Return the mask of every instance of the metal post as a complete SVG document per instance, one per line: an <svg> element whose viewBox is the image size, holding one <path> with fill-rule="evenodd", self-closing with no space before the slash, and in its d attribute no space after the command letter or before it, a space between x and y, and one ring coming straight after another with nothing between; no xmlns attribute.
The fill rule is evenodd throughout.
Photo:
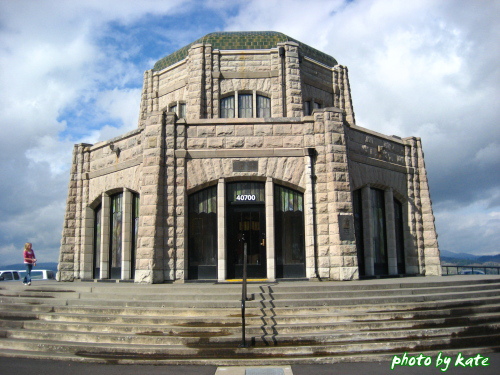
<svg viewBox="0 0 500 375"><path fill-rule="evenodd" d="M243 268L242 291L242 297L241 301L242 317L242 342L239 347L247 347L245 335L246 328L245 327L245 312L247 297L247 244L245 241L244 235L242 238L244 251L243 254Z"/></svg>

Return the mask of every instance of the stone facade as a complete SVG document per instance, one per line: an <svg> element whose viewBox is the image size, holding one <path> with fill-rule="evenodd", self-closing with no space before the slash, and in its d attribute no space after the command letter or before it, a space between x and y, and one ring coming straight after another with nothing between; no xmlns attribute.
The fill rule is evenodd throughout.
<svg viewBox="0 0 500 375"><path fill-rule="evenodd" d="M229 243L233 234L228 232L231 208L227 190L231 182L254 182L262 184L265 191L262 207L265 217L260 231L266 235L261 245L265 254L265 279L277 279L278 238L286 228L278 228L277 186L283 186L304 201L299 210L303 221L303 277L349 281L364 276L407 274L440 275L440 259L422 148L420 139L387 136L356 126L349 85L347 68L337 64L333 58L279 33L218 33L210 34L162 60L145 73L138 128L120 137L93 145L75 145L61 247L58 278L64 281L76 279L112 279L151 283L192 279L192 259L194 219L190 218L189 199L213 186L217 196L215 247L217 259L212 263L217 281L227 280L234 264ZM231 97L235 117L223 118L222 99ZM252 116L240 117L243 100L250 104ZM261 98L270 106L262 109L265 117L258 117ZM383 235L378 234L377 221L383 220ZM375 196L383 197L383 204L374 207ZM113 203L118 193L120 205ZM376 271L381 263L385 271Z"/></svg>

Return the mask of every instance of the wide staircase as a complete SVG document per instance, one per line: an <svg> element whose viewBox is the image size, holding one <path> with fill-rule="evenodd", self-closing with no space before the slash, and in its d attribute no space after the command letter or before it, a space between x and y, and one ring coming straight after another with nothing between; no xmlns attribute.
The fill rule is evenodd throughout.
<svg viewBox="0 0 500 375"><path fill-rule="evenodd" d="M252 283L248 285L248 295L252 300L246 303L245 345L243 345L241 308L241 284L216 284L200 283L149 285L81 282L68 283L36 282L29 287L9 282L0 282L0 356L21 357L115 363L246 365L313 363L389 360L397 353L436 355L441 351L446 355L487 353L500 350L500 276L470 276L430 277L344 282L302 282Z"/></svg>

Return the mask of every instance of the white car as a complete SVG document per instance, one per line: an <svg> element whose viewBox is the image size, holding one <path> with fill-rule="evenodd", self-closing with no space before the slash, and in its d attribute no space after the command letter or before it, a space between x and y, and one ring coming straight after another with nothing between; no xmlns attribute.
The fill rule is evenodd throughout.
<svg viewBox="0 0 500 375"><path fill-rule="evenodd" d="M11 270L3 270L1 271L0 272L0 281L17 281L21 280L22 276L21 278L19 271Z"/></svg>
<svg viewBox="0 0 500 375"><path fill-rule="evenodd" d="M477 274L484 275L485 273L485 272L480 270L476 270L466 269L461 271L460 274L465 275Z"/></svg>
<svg viewBox="0 0 500 375"><path fill-rule="evenodd" d="M55 280L56 276L55 277L55 272L51 270L39 269L33 269L31 272L31 279L34 280ZM24 278L26 271L18 271L21 277Z"/></svg>

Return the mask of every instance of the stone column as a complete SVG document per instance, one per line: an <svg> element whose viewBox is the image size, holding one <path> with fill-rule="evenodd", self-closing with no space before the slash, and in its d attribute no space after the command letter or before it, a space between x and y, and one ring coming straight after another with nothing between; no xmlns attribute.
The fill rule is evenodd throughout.
<svg viewBox="0 0 500 375"><path fill-rule="evenodd" d="M285 75L286 93L286 114L282 117L301 117L303 114L302 91L301 84L300 68L299 59L298 44L294 42L285 42L286 58L285 62L286 69Z"/></svg>
<svg viewBox="0 0 500 375"><path fill-rule="evenodd" d="M111 199L109 195L105 193L102 194L101 225L101 247L100 252L101 256L100 263L100 279L105 279L109 278L109 258L110 236L110 230L111 232L110 223Z"/></svg>
<svg viewBox="0 0 500 375"><path fill-rule="evenodd" d="M349 178L344 120L342 112L338 109L329 108L323 112L323 128L321 130L320 115L315 113L315 127L317 132L324 132L324 140L325 166L324 170L326 189L322 198L327 200L321 206L325 208L328 215L328 251L330 262L330 278L337 280L350 280L359 278L354 232L354 223L352 197Z"/></svg>
<svg viewBox="0 0 500 375"><path fill-rule="evenodd" d="M441 276L442 272L440 261L440 255L435 224L435 218L433 214L432 205L424 159L424 155L420 138L416 138L416 142L418 161L416 166L419 174L419 191L421 207L422 232L424 250L425 274L429 276Z"/></svg>
<svg viewBox="0 0 500 375"><path fill-rule="evenodd" d="M387 244L388 266L388 271L390 275L398 275L397 261L396 240L396 230L394 212L393 190L391 188L384 191L385 211L386 228Z"/></svg>
<svg viewBox="0 0 500 375"><path fill-rule="evenodd" d="M168 206L173 206L172 210L167 208L168 215L173 215L174 219L175 237L175 244L174 248L168 247L168 267L174 264L174 272L169 274L169 279L174 280L183 280L187 278L188 259L187 258L187 238L185 235L187 232L187 213L188 209L187 204L186 183L186 160L184 156L180 157L176 156L174 150L186 150L186 125L184 120L179 120L176 124L173 116L171 124L167 118L167 179L171 176L172 170L171 165L175 166L175 183L173 184L174 194L167 196ZM175 139L174 146L171 148L169 140L170 128L171 126L175 128ZM167 190L171 190L171 186L167 183ZM171 232L169 227L169 233Z"/></svg>
<svg viewBox="0 0 500 375"><path fill-rule="evenodd" d="M81 279L93 279L93 270L94 264L93 260L94 250L94 240L95 214L94 210L90 207L86 205L84 213L83 244L84 242L83 248L82 265L81 269L80 274Z"/></svg>
<svg viewBox="0 0 500 375"><path fill-rule="evenodd" d="M226 280L227 271L226 252L226 197L225 199L226 191L225 182L222 178L218 180L217 189L217 214L218 242L217 240L218 248L217 273L218 281L222 282Z"/></svg>
<svg viewBox="0 0 500 375"><path fill-rule="evenodd" d="M267 277L269 281L276 281L276 272L275 249L275 234L274 230L275 226L274 212L274 184L272 178L268 177L266 181L265 188L265 201L266 223L266 236L265 240L266 250L267 272Z"/></svg>
<svg viewBox="0 0 500 375"><path fill-rule="evenodd" d="M371 204L371 190L370 185L367 185L362 188L362 211L364 248L365 256L365 276L371 276L375 275L374 265L373 242L373 214Z"/></svg>
<svg viewBox="0 0 500 375"><path fill-rule="evenodd" d="M127 189L124 189L123 196L123 214L122 237L122 245L121 280L128 280L131 278L132 240L132 209L133 207L132 202L133 196L131 191Z"/></svg>
<svg viewBox="0 0 500 375"><path fill-rule="evenodd" d="M204 61L204 44L195 44L189 49L188 58L188 85L189 89L187 101L187 118L198 119L203 117L205 110L205 94Z"/></svg>
<svg viewBox="0 0 500 375"><path fill-rule="evenodd" d="M140 190L141 204L138 233L139 240L138 244L136 266L135 281L142 283L155 283L164 281L163 268L165 225L164 202L165 192L165 134L164 115L160 112L152 112L148 117L143 135L143 155L142 176Z"/></svg>

